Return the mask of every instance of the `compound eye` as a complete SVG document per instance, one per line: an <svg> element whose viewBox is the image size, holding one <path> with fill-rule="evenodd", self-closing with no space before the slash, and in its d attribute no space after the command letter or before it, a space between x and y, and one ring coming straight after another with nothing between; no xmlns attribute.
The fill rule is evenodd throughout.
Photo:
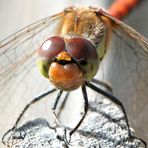
<svg viewBox="0 0 148 148"><path fill-rule="evenodd" d="M83 38L77 37L78 38L73 38L69 40L66 46L66 49L72 57L78 61L84 61L81 63L86 64L87 64L87 63L90 59L94 59L98 58L98 57L96 49L92 43L88 40Z"/></svg>
<svg viewBox="0 0 148 148"><path fill-rule="evenodd" d="M48 60L51 60L55 58L61 51L65 49L65 40L64 42L63 38L56 36L48 38L46 41L45 40L39 49L37 51L39 56L44 58Z"/></svg>

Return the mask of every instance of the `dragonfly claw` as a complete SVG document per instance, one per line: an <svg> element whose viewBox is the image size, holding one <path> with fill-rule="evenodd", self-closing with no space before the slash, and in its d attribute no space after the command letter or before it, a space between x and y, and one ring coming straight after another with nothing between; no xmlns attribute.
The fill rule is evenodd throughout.
<svg viewBox="0 0 148 148"><path fill-rule="evenodd" d="M3 144L7 146L7 147L11 147L17 143L24 139L25 135L26 135L25 132L21 131L23 132L19 132L19 130L14 127L13 128L7 131L2 138L2 140L1 140Z"/></svg>
<svg viewBox="0 0 148 148"><path fill-rule="evenodd" d="M66 146L72 145L70 144L71 140L71 135L68 133L66 128L64 128L64 135L63 136L59 135L57 137L58 139L65 142Z"/></svg>

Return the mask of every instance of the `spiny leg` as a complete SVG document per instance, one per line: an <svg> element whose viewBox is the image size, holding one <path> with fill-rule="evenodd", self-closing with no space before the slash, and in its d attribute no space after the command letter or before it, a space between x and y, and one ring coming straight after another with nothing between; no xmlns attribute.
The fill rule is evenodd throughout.
<svg viewBox="0 0 148 148"><path fill-rule="evenodd" d="M94 90L95 91L110 99L115 103L120 106L125 116L125 119L127 123L128 131L129 136L131 136L130 127L128 121L127 115L123 106L121 102L114 96L99 88L92 84L88 82L87 81L86 86L87 86Z"/></svg>
<svg viewBox="0 0 148 148"><path fill-rule="evenodd" d="M56 123L57 125L58 123L58 126L62 127L60 124L60 123L55 112L56 109L60 99L63 92L64 91L60 90L56 98L52 108L52 112L54 117L54 119Z"/></svg>
<svg viewBox="0 0 148 148"><path fill-rule="evenodd" d="M111 93L113 93L113 92L112 88L110 84L106 82L98 80L99 79L92 79L91 82L104 87Z"/></svg>
<svg viewBox="0 0 148 148"><path fill-rule="evenodd" d="M106 97L108 98L113 102L119 106L120 106L124 114L126 123L127 125L128 133L129 137L138 139L142 141L146 148L147 146L147 145L145 141L132 135L131 133L129 124L126 112L124 108L124 107L120 101L121 100L119 100L114 96L103 90L97 87L89 82L84 83L87 85L85 86L87 86L100 94L101 94Z"/></svg>
<svg viewBox="0 0 148 148"><path fill-rule="evenodd" d="M63 92L64 91L60 90L56 98L52 108L52 112L54 117L54 119L57 125L61 128L63 128L63 127L58 119L58 118L55 112L56 109L60 99ZM67 146L68 144L66 137L66 130L64 127L64 138L63 140L63 136L62 138L59 134L57 137L59 139L63 141L65 139L65 142ZM67 94L66 96L68 97Z"/></svg>
<svg viewBox="0 0 148 148"><path fill-rule="evenodd" d="M84 114L78 123L72 131L71 130L69 134L70 138L71 136L79 127L83 121L87 113L89 107L87 94L85 85L83 85L82 88L82 92L83 94L85 107L84 108ZM59 120L58 122L57 116L55 112L57 105L61 96L63 91L60 90L57 97L55 102L53 108L52 108L55 119L55 121L56 121L58 125L60 125L61 128L62 126L60 124ZM66 134L66 129L64 129L65 135L64 134L65 141L67 144L68 146L69 142L67 141ZM68 97L69 93L67 93L66 97ZM59 139L62 139L60 136Z"/></svg>
<svg viewBox="0 0 148 148"><path fill-rule="evenodd" d="M78 123L72 131L71 130L69 134L70 138L69 140L67 140L66 133L66 129L64 129L64 138L66 145L69 145L70 140L71 140L71 136L79 127L83 121L87 113L89 107L87 94L85 84L82 86L82 91L84 99L84 105L85 103L84 110L84 114ZM59 139L63 140L62 137L58 136ZM55 104L54 106L56 106Z"/></svg>
<svg viewBox="0 0 148 148"><path fill-rule="evenodd" d="M17 126L22 117L29 107L33 104L37 102L46 96L53 92L57 90L58 89L53 88L55 89L48 90L45 92L44 92L38 96L36 97L30 102L26 105L18 117L13 127L6 132L3 136L1 141L2 141L3 144L5 144L5 141L4 140L6 135L10 132L14 130Z"/></svg>
<svg viewBox="0 0 148 148"><path fill-rule="evenodd" d="M85 84L82 86L82 90L84 101L84 106L85 104L84 109L84 113L82 117L78 123L72 131L70 131L70 135L69 133L70 137L71 137L71 136L79 127L82 123L86 115L89 108L88 98L86 89Z"/></svg>
<svg viewBox="0 0 148 148"><path fill-rule="evenodd" d="M70 92L67 92L63 100L61 105L57 114L58 119L62 111L65 107L67 100L69 96Z"/></svg>

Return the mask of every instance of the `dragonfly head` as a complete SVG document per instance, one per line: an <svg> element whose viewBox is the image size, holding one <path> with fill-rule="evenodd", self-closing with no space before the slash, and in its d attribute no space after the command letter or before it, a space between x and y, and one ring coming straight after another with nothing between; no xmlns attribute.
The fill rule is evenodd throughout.
<svg viewBox="0 0 148 148"><path fill-rule="evenodd" d="M38 50L38 53L41 58L38 62L38 66L41 73L47 78L58 88L62 90L72 90L76 89L83 84L85 80L89 80L93 78L93 77L96 73L98 69L99 63L97 52L95 48L91 42L85 39L78 37L74 38L64 39L58 36L54 36L46 40Z"/></svg>
<svg viewBox="0 0 148 148"><path fill-rule="evenodd" d="M74 61L69 53L65 51L60 52L58 55L52 63L49 68L49 73L48 71L49 79L56 87L57 87L63 90L72 90L76 89L84 83L84 78L83 74L81 70L75 61Z"/></svg>

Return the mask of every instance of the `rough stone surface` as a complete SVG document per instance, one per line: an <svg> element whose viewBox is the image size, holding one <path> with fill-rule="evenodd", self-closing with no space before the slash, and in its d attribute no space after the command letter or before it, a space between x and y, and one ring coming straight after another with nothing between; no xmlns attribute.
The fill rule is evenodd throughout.
<svg viewBox="0 0 148 148"><path fill-rule="evenodd" d="M67 147L72 148L82 148L80 147L87 148L140 148L144 147L141 141L135 138L132 138L128 137L126 125L123 114L118 107L106 99L105 99L98 101L94 101L90 103L90 109L84 121L77 132L74 133L71 138L71 141L68 146L64 141L58 139L56 136L60 134L59 130L64 131L60 128L51 128L48 122L44 119L40 118L26 123L22 126L9 134L6 139L8 145L12 147L23 148L45 148L49 147L54 148L63 148ZM68 131L71 129L70 127L67 127ZM67 141L69 137L67 136ZM135 134L132 131L133 135ZM68 132L67 133L68 136Z"/></svg>

